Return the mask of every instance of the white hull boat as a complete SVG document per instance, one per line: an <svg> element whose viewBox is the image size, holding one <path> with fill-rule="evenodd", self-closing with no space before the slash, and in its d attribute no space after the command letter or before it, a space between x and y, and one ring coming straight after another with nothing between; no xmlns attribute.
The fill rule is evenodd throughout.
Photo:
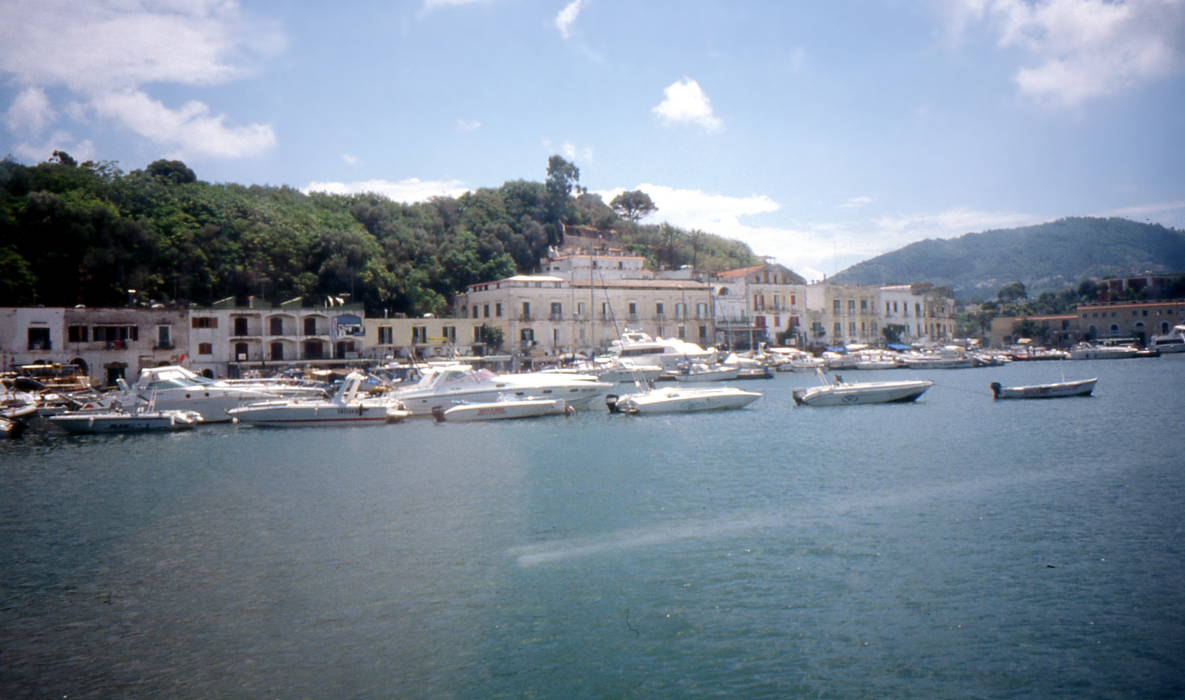
<svg viewBox="0 0 1185 700"><path fill-rule="evenodd" d="M1024 386L1005 387L995 381L989 385L995 399L1022 399L1055 398L1081 396L1090 396L1097 381L1097 377L1084 380Z"/></svg>
<svg viewBox="0 0 1185 700"><path fill-rule="evenodd" d="M431 369L419 382L396 391L395 395L414 416L430 416L435 408L446 410L462 403L494 403L504 396L516 398L561 399L574 408L581 408L614 386L591 375L540 372L517 374L495 374L487 370L474 370L470 365L456 364Z"/></svg>
<svg viewBox="0 0 1185 700"><path fill-rule="evenodd" d="M681 367L672 375L676 381L693 383L700 382L727 381L736 379L740 371L739 366L715 365L709 365L702 363L692 363L691 365Z"/></svg>
<svg viewBox="0 0 1185 700"><path fill-rule="evenodd" d="M245 388L223 384L200 376L181 366L166 366L142 369L136 383L129 388L120 380L126 398L131 400L152 401L157 410L186 410L199 412L205 422L226 422L231 420L228 410L251 403L277 398L276 394L255 388Z"/></svg>
<svg viewBox="0 0 1185 700"><path fill-rule="evenodd" d="M1149 349L1157 351L1163 354L1181 353L1185 353L1185 325L1178 325L1173 328L1173 332L1167 335L1161 335L1153 336L1149 344Z"/></svg>
<svg viewBox="0 0 1185 700"><path fill-rule="evenodd" d="M1071 348L1070 359L1077 360L1122 359L1134 358L1139 356L1138 348L1128 345L1094 345L1083 343Z"/></svg>
<svg viewBox="0 0 1185 700"><path fill-rule="evenodd" d="M643 414L660 413L677 413L734 409L742 408L762 397L761 393L746 391L730 387L696 388L668 387L647 390L620 396L610 395L606 397L606 403L611 413Z"/></svg>
<svg viewBox="0 0 1185 700"><path fill-rule="evenodd" d="M676 370L679 363L691 361L711 361L718 355L714 350L706 349L696 344L676 338L652 337L639 330L625 329L620 340L611 342L609 353L621 359L646 364L660 365L666 371Z"/></svg>
<svg viewBox="0 0 1185 700"><path fill-rule="evenodd" d="M347 376L336 394L331 399L283 399L260 402L228 410L228 415L242 423L268 427L358 426L383 425L400 421L410 414L398 400L385 397L367 397L362 387L365 377L355 372Z"/></svg>
<svg viewBox="0 0 1185 700"><path fill-rule="evenodd" d="M824 376L825 384L821 386L794 390L792 395L796 405L819 406L852 405L913 402L934 384L929 380L912 380L845 383L838 376L835 382L827 382Z"/></svg>
<svg viewBox="0 0 1185 700"><path fill-rule="evenodd" d="M176 431L192 429L202 422L201 414L193 411L177 410L140 410L126 411L119 409L85 409L78 411L71 411L48 417L50 422L72 433L86 434Z"/></svg>
<svg viewBox="0 0 1185 700"><path fill-rule="evenodd" d="M526 399L506 399L490 402L460 404L447 409L439 408L433 410L433 415L438 422L468 422L536 417L550 415L569 414L574 410L562 399L524 398Z"/></svg>

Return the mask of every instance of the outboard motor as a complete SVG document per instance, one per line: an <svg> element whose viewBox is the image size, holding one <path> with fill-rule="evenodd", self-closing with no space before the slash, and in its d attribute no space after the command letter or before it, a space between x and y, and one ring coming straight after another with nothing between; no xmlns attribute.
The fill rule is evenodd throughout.
<svg viewBox="0 0 1185 700"><path fill-rule="evenodd" d="M618 400L619 396L615 394L607 394L605 400L608 409L610 413L618 413L619 411L617 405Z"/></svg>
<svg viewBox="0 0 1185 700"><path fill-rule="evenodd" d="M998 382L991 382L989 385L992 390L994 399L999 399L1001 387L1001 384Z"/></svg>

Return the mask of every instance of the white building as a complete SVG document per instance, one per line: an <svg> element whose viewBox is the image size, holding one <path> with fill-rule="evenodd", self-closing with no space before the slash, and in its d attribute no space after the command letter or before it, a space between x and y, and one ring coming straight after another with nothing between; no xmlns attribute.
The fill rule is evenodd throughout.
<svg viewBox="0 0 1185 700"><path fill-rule="evenodd" d="M882 286L879 291L879 308L883 327L892 326L902 343L925 342L940 342L951 339L954 335L956 326L956 304L950 289L926 283L917 283L908 285Z"/></svg>
<svg viewBox="0 0 1185 700"><path fill-rule="evenodd" d="M778 264L767 263L718 273L713 277L717 344L728 347L751 347L760 342L776 343L780 333L789 333L792 340L797 339L803 326L803 315L806 309L805 281L790 269Z"/></svg>

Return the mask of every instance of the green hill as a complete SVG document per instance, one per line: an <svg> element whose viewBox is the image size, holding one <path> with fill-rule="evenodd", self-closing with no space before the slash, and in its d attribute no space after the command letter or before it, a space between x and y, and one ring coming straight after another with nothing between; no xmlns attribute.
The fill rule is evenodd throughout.
<svg viewBox="0 0 1185 700"><path fill-rule="evenodd" d="M927 239L852 266L830 278L834 283L890 284L925 281L952 288L959 298L994 298L999 288L1014 281L1023 282L1031 295L1044 291L1056 291L1075 285L1082 279L1145 273L1163 274L1185 272L1185 232L1155 224L1141 223L1119 218L1081 218L1075 217L1033 226L966 234L955 239Z"/></svg>

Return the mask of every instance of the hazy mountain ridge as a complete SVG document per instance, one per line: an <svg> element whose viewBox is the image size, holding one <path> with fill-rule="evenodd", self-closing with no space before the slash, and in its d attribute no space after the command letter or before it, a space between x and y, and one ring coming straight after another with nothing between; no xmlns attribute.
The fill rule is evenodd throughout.
<svg viewBox="0 0 1185 700"><path fill-rule="evenodd" d="M994 298L999 287L1017 281L1023 282L1030 293L1060 289L1077 284L1081 279L1147 273L1165 274L1185 272L1185 232L1160 225L1115 218L1074 217L1032 226L971 233L952 239L927 239L852 266L829 278L832 282L875 285L924 281L951 287L960 298Z"/></svg>

